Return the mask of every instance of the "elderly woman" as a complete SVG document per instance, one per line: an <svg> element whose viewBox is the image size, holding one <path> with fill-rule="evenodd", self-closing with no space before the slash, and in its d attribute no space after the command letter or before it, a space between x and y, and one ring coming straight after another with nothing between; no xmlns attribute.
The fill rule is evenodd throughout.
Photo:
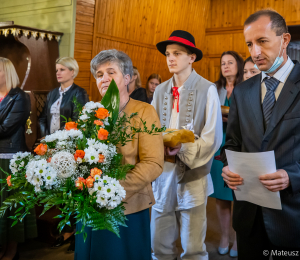
<svg viewBox="0 0 300 260"><path fill-rule="evenodd" d="M126 227L120 227L120 238L108 230L92 231L91 228L85 228L88 236L85 242L83 240L83 234L76 235L75 260L117 259L128 260L151 260L150 229L149 208L155 204L151 183L162 173L164 156L162 135L149 135L145 133L138 133L133 141L129 142L124 146L119 148L119 152L123 154L123 163L128 163L136 166L128 172L125 180L120 182L126 191L125 205L126 209L125 214L127 218ZM137 111L138 115L137 124L142 126L140 118L146 122L149 127L154 123L159 127L159 119L154 108L147 103L131 99L128 93L127 86L129 83L133 72L131 59L125 53L115 50L105 50L96 55L91 62L91 70L97 81L97 86L101 95L104 96L109 86L110 82L114 79L119 89L120 95L120 114L124 113L129 115ZM81 230L81 224L77 224L77 230Z"/></svg>
<svg viewBox="0 0 300 260"><path fill-rule="evenodd" d="M78 114L75 109L75 105L73 101L74 96L82 106L89 101L89 99L86 90L74 84L74 80L77 75L79 71L79 67L76 60L70 57L63 57L56 60L56 72L57 80L60 86L56 88L49 92L47 96L47 100L39 119L41 134L43 136L53 133L57 130L63 128L65 124L64 119L60 116L62 115L67 118L67 119L71 117L72 121L76 121L78 117Z"/></svg>
<svg viewBox="0 0 300 260"><path fill-rule="evenodd" d="M27 147L25 141L25 125L30 113L30 100L28 95L18 87L19 83L19 78L11 61L5 58L0 57L0 167L6 172L11 173L9 166L10 160L14 154L20 151L23 152L27 151ZM11 215L15 215L15 209L8 212L0 219L0 243L3 247L0 251L0 259L18 259L17 248L17 244L23 242L28 238L33 238L37 236L36 222L34 210L31 211L31 214L27 215L22 222L18 222L15 226L11 227L14 220L7 218ZM13 194L12 192L8 192L4 185L0 183L1 196L0 197L0 208L7 197ZM7 177L0 169L0 179L4 179Z"/></svg>

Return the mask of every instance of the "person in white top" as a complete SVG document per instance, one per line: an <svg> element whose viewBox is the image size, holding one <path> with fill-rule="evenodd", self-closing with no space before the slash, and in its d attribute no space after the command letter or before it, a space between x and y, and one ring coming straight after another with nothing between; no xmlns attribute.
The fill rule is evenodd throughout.
<svg viewBox="0 0 300 260"><path fill-rule="evenodd" d="M168 40L157 44L158 50L165 55L170 72L175 74L171 79L159 85L155 90L152 103L158 114L162 125L171 128L180 129L184 127L194 131L196 142L181 144L174 148L165 147L165 156L175 156L176 162L165 162L163 172L152 184L156 204L152 207L151 220L151 236L152 258L156 260L174 260L178 255L175 243L180 234L183 251L179 259L201 260L209 258L204 241L206 234L206 210L207 196L213 193L213 187L210 174L210 169L214 153L219 149L222 141L222 121L219 98L215 85L198 75L192 67L193 62L201 60L203 52L196 48L194 37L186 31L177 30L172 33Z"/></svg>

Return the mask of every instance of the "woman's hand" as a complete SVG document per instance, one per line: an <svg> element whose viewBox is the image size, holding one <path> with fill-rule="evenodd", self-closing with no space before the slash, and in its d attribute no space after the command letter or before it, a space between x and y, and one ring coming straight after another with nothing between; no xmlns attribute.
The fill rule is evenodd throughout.
<svg viewBox="0 0 300 260"><path fill-rule="evenodd" d="M223 115L222 116L222 121L227 123L228 121L228 116L226 115L227 116Z"/></svg>

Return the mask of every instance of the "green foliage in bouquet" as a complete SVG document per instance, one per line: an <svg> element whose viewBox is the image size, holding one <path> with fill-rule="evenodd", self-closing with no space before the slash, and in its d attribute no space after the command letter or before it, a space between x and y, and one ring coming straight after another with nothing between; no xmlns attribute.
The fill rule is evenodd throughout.
<svg viewBox="0 0 300 260"><path fill-rule="evenodd" d="M74 99L79 116L78 122L66 122L65 130L60 130L50 135L46 136L35 150L35 156L28 152L15 154L10 163L12 174L6 173L7 179L0 180L1 183L7 183L6 189L15 191L13 195L9 196L3 203L0 209L0 217L3 217L7 210L17 208L15 215L9 217L14 220L13 225L22 220L36 204L44 207L42 215L54 206L61 210L61 214L55 217L60 219L58 227L60 231L67 225L71 225L79 222L83 224L82 229L77 231L76 235L83 232L84 240L86 239L85 227L90 227L94 230L109 230L119 236L119 226L126 226L125 222L126 218L124 214L125 207L122 201L127 194L119 181L124 180L127 172L135 166L128 164L122 165L122 155L117 152L117 145L123 146L135 138L136 133L156 134L165 130L164 128L157 128L154 123L151 128L147 128L146 123L142 119L137 127L137 113L128 116L124 113L120 116L119 111L120 96L116 83L113 79L101 103L89 102L83 107ZM76 223L71 223L74 218Z"/></svg>

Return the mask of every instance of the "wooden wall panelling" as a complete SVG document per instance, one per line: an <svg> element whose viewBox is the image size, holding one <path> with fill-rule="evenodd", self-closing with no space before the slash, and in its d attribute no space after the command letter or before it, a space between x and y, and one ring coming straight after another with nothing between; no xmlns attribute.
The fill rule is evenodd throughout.
<svg viewBox="0 0 300 260"><path fill-rule="evenodd" d="M91 77L90 68L90 62L92 58L93 40L94 25L95 9L95 0L77 0L76 11L75 41L74 57L77 61L79 65L79 74L75 79L75 83L81 87L87 90L87 94L91 95L90 86Z"/></svg>
<svg viewBox="0 0 300 260"><path fill-rule="evenodd" d="M300 0L242 0L244 1L236 0L211 0L211 7L210 15L206 30L206 42L205 55L208 60L208 79L212 81L216 80L219 61L216 57L220 57L221 53L228 50L232 50L236 51L245 59L250 55L244 39L243 30L243 25L248 16L258 10L265 8L270 8L276 10L286 19L287 25L296 25L300 24Z"/></svg>
<svg viewBox="0 0 300 260"><path fill-rule="evenodd" d="M275 10L279 12L283 16L284 16L287 22L288 23L292 21L300 21L300 0L242 0L211 0L211 13L210 20L208 24L208 28L228 27L235 26L241 26L249 15L260 9L266 8L270 8Z"/></svg>
<svg viewBox="0 0 300 260"><path fill-rule="evenodd" d="M166 58L162 54L158 52L155 46L157 42L167 39L173 30L180 29L189 31L195 36L196 42L196 46L203 50L205 43L205 30L209 15L210 0L192 0L188 1L180 0L167 0L163 1L157 0L146 0L142 1L136 0L97 0L95 10L93 45L92 57L102 50L114 48L126 52L131 58L134 65L138 67L142 80L143 87L145 86L148 76L153 73L159 73L164 80L170 79L171 75L166 64ZM93 100L99 100L100 97L96 88L95 81L91 77L90 84L91 96ZM197 72L204 72L208 70L205 66L206 62L201 61L194 66Z"/></svg>

